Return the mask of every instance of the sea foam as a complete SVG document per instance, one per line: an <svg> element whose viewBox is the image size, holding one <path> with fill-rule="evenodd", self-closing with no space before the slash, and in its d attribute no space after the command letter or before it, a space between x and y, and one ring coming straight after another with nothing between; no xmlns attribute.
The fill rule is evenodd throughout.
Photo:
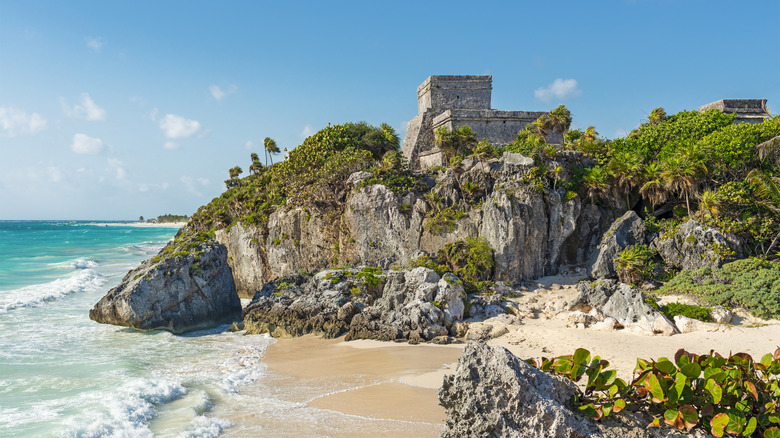
<svg viewBox="0 0 780 438"><path fill-rule="evenodd" d="M84 259L78 259L70 262L70 266L75 269L92 269L97 267L98 263L92 260Z"/></svg>
<svg viewBox="0 0 780 438"><path fill-rule="evenodd" d="M57 279L48 283L27 286L14 290L0 292L0 314L19 308L36 307L43 305L48 302L62 298L71 294L94 290L102 286L105 282L103 276L91 268L85 268L69 276Z"/></svg>
<svg viewBox="0 0 780 438"><path fill-rule="evenodd" d="M149 421L157 415L156 405L166 403L176 399L186 394L188 390L177 382L163 380L137 379L126 384L116 391L103 394L100 404L106 408L109 412L101 412L96 415L91 415L89 420L74 418L69 419L66 423L71 427L66 436L82 438L101 437L131 438L150 437L154 435L149 428Z"/></svg>

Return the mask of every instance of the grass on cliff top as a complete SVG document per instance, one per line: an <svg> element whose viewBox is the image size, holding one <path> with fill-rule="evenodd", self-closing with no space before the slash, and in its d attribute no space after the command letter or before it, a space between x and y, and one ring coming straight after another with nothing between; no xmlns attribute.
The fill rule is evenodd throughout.
<svg viewBox="0 0 780 438"><path fill-rule="evenodd" d="M758 258L749 258L735 261L724 265L720 268L713 268L707 267L693 271L682 271L658 290L658 294L679 294L690 295L698 298L710 305L722 305L728 307L743 307L754 315L763 318L780 318L780 262L772 262Z"/></svg>
<svg viewBox="0 0 780 438"><path fill-rule="evenodd" d="M338 125L329 125L306 139L301 145L289 152L286 160L267 167L260 166L247 177L228 182L233 186L194 214L192 224L196 231L205 231L227 227L238 222L248 225L267 226L268 217L281 205L332 207L338 205L346 188L346 181L350 174L370 168L389 151L398 151L399 139L394 130L387 124L377 127L361 122Z"/></svg>

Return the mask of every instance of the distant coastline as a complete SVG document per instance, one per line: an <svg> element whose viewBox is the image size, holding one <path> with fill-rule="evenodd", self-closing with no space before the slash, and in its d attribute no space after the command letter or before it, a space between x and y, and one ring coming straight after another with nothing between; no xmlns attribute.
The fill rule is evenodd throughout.
<svg viewBox="0 0 780 438"><path fill-rule="evenodd" d="M118 226L141 227L170 228L181 228L185 226L187 222L164 222L160 223L140 222L114 222L96 223L93 225Z"/></svg>

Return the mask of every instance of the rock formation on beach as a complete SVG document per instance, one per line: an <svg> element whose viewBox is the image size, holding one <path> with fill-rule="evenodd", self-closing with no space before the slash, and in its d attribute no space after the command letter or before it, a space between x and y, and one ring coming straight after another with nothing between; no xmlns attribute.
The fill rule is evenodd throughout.
<svg viewBox="0 0 780 438"><path fill-rule="evenodd" d="M441 438L460 437L574 438L586 437L603 438L698 437L710 436L700 430L684 433L669 429L645 429L651 420L641 413L625 412L600 422L593 421L573 409L570 401L579 390L576 384L569 380L540 371L501 347L494 347L470 341L459 360L454 374L445 377L439 392L440 403L446 410L445 428L441 434Z"/></svg>
<svg viewBox="0 0 780 438"><path fill-rule="evenodd" d="M89 313L90 319L103 323L121 325L144 330L162 329L177 333L212 327L221 324L234 322L241 320L241 306L227 261L227 249L221 244L198 244L194 254L189 253L147 260L127 274L119 285L108 292Z"/></svg>

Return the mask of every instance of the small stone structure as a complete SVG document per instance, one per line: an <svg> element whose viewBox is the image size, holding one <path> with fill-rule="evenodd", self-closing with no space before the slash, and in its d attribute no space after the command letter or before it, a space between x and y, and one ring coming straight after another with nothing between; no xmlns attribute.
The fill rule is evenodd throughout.
<svg viewBox="0 0 780 438"><path fill-rule="evenodd" d="M441 126L454 130L466 125L472 128L478 140L486 140L493 144L504 145L512 143L521 129L548 112L504 111L491 109L492 75L435 75L428 78L417 88L418 102L418 115L409 122L402 149L412 168L417 169L446 164L441 150L435 145L435 130Z"/></svg>
<svg viewBox="0 0 780 438"><path fill-rule="evenodd" d="M770 116L769 112L766 106L767 99L722 99L697 108L700 113L710 109L717 109L726 114L731 114L736 113L736 117L733 123L760 123Z"/></svg>

